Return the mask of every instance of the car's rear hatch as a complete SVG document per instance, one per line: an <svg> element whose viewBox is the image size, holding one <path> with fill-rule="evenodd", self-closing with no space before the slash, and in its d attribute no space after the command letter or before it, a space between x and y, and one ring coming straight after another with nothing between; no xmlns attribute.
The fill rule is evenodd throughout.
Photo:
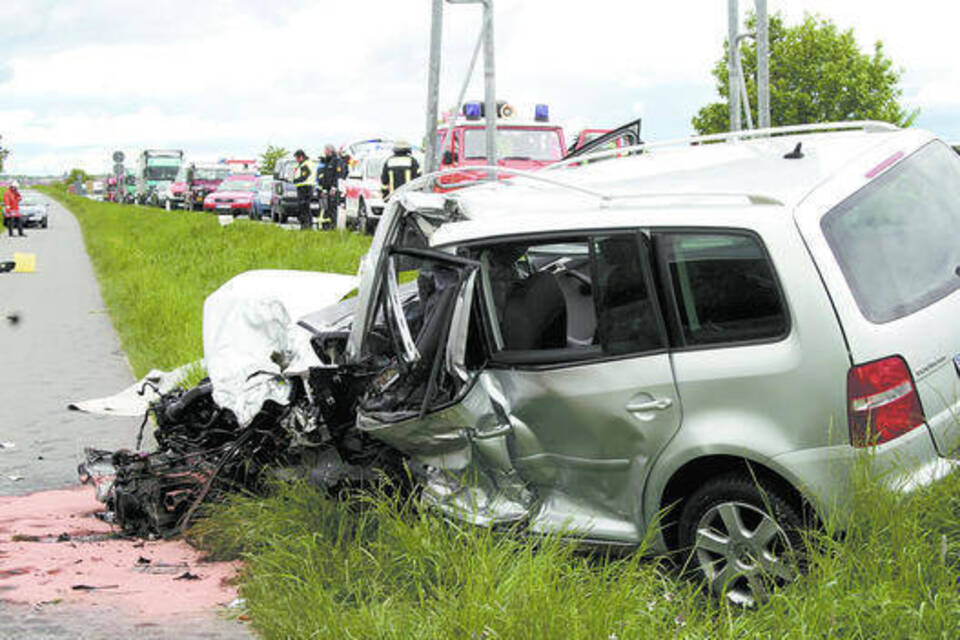
<svg viewBox="0 0 960 640"><path fill-rule="evenodd" d="M937 141L891 153L865 175L864 186L820 217L797 220L827 286L845 334L853 366L898 356L907 363L933 440L940 455L952 455L960 443L960 240L960 159L947 145Z"/></svg>

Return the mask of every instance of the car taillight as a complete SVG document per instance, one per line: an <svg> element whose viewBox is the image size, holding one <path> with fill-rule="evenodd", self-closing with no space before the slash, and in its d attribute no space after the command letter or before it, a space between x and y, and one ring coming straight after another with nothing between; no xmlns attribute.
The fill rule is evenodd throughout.
<svg viewBox="0 0 960 640"><path fill-rule="evenodd" d="M849 372L847 384L849 425L851 444L858 447L863 447L890 441L923 424L926 419L907 364L901 356L891 356L876 361L852 367Z"/></svg>

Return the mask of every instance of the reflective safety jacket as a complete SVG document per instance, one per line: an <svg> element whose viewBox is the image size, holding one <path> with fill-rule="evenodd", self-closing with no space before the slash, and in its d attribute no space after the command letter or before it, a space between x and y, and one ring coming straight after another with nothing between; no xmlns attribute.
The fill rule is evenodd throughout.
<svg viewBox="0 0 960 640"><path fill-rule="evenodd" d="M297 187L312 186L315 184L316 174L314 163L308 158L301 163L298 163L294 171L293 184Z"/></svg>
<svg viewBox="0 0 960 640"><path fill-rule="evenodd" d="M21 197L19 193L12 191L14 190L9 188L4 192L3 199L3 208L5 217L20 217L19 202Z"/></svg>
<svg viewBox="0 0 960 640"><path fill-rule="evenodd" d="M406 183L420 176L420 171L419 164L415 158L408 154L394 154L384 163L381 175L382 190L384 191L385 195L391 193Z"/></svg>

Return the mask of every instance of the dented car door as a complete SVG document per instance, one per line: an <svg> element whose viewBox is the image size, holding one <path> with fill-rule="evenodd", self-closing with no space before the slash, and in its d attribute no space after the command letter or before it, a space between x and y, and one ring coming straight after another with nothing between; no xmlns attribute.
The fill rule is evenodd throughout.
<svg viewBox="0 0 960 640"><path fill-rule="evenodd" d="M377 404L361 404L358 421L360 429L412 456L421 466L424 497L443 510L478 524L527 520L534 531L576 531L601 540L639 540L642 487L651 463L680 425L680 407L650 268L648 241L644 235L633 232L556 240L525 240L461 249L458 264L457 294L444 308L442 349L430 348L429 367L447 378L457 392L428 393L399 413L384 413ZM431 345L421 334L415 342Z"/></svg>

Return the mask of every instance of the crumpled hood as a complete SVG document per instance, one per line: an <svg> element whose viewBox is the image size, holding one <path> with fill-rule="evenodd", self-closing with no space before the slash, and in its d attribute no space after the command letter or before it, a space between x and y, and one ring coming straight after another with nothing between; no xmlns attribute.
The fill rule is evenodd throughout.
<svg viewBox="0 0 960 640"><path fill-rule="evenodd" d="M207 298L203 311L203 336L204 362L213 387L213 398L217 405L232 410L242 426L248 425L268 399L283 404L288 401L290 390L285 380L269 375L284 372L290 375L321 364L309 343L310 332L296 324L296 320L307 313L335 304L358 284L357 277L338 274L285 270L258 270L243 273L231 279Z"/></svg>

